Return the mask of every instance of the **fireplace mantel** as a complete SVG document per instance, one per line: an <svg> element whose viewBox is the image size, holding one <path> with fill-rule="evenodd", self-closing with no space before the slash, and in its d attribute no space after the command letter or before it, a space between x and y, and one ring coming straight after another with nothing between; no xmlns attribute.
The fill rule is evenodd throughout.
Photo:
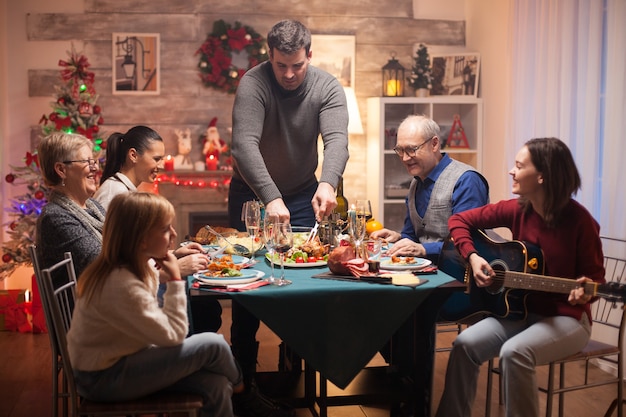
<svg viewBox="0 0 626 417"><path fill-rule="evenodd" d="M227 216L228 187L230 183L231 171L175 171L162 174L157 182L158 193L168 199L174 205L176 212L175 228L178 234L178 242L182 242L187 235L195 236L197 230L191 230L199 217L210 219L205 223L210 223L215 226L226 226Z"/></svg>

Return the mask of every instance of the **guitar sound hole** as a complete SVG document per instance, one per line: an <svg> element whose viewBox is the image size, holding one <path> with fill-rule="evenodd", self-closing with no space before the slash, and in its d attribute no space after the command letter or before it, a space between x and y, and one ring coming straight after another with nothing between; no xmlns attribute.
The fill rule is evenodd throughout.
<svg viewBox="0 0 626 417"><path fill-rule="evenodd" d="M486 288L486 291L491 294L496 294L501 293L504 289L504 281L502 272L508 271L507 265L501 260L496 259L489 264L496 273L496 277L494 277L492 284Z"/></svg>

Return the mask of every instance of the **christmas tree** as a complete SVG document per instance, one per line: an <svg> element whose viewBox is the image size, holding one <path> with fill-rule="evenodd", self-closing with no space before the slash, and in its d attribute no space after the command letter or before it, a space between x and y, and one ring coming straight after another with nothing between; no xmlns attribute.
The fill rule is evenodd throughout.
<svg viewBox="0 0 626 417"><path fill-rule="evenodd" d="M93 85L94 81L94 73L87 70L90 65L86 57L75 51L74 46L68 53L68 61L59 60L61 85L55 85L55 101L51 103L53 110L50 114L41 117L40 122L43 136L59 131L82 134L94 142L94 154L102 158L104 143L101 135L100 126L104 122L101 108L96 103L98 96ZM12 172L5 176L5 181L13 185L26 186L26 193L10 200L9 205L5 209L12 219L4 225L9 239L3 245L2 263L0 267L0 281L10 275L18 266L31 264L28 248L34 241L34 234L37 218L46 202L47 190L42 180L36 151L27 152L23 166L11 166Z"/></svg>
<svg viewBox="0 0 626 417"><path fill-rule="evenodd" d="M411 74L407 79L411 87L417 90L423 88L428 89L432 88L432 80L430 60L427 47L423 44L420 44L415 56Z"/></svg>

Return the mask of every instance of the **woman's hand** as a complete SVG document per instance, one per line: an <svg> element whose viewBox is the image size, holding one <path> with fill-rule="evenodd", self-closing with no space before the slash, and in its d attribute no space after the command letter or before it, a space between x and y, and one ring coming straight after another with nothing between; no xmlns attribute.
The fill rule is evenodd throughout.
<svg viewBox="0 0 626 417"><path fill-rule="evenodd" d="M206 270L210 261L207 255L200 253L195 253L183 257L178 259L178 265L182 276L186 276L191 275L201 270Z"/></svg>
<svg viewBox="0 0 626 417"><path fill-rule="evenodd" d="M581 285L571 291L568 297L568 302L573 305L580 304L585 304L591 301L592 295L585 293L583 285L584 283L593 282L590 278L585 277L581 277L576 280L576 282Z"/></svg>
<svg viewBox="0 0 626 417"><path fill-rule="evenodd" d="M158 269L160 270L159 277L159 281L162 283L166 282L170 280L181 279L181 272L178 264L178 260L172 251L168 251L166 257L159 259L154 259Z"/></svg>
<svg viewBox="0 0 626 417"><path fill-rule="evenodd" d="M487 261L476 253L472 253L468 260L472 269L474 278L478 287L486 287L491 285L495 276L495 272Z"/></svg>
<svg viewBox="0 0 626 417"><path fill-rule="evenodd" d="M180 247L173 251L177 258L181 258L185 256L193 254L204 253L203 246L196 242L191 242Z"/></svg>

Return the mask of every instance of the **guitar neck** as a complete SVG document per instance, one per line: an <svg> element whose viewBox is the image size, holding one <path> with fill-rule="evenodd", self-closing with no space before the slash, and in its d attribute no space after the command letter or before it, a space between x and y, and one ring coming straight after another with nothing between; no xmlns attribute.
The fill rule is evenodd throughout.
<svg viewBox="0 0 626 417"><path fill-rule="evenodd" d="M504 273L504 287L511 288L533 290L556 293L569 294L572 290L582 286L574 280L570 279L510 271L496 271L496 274ZM585 293L593 296L597 296L597 283L588 282L583 285Z"/></svg>

